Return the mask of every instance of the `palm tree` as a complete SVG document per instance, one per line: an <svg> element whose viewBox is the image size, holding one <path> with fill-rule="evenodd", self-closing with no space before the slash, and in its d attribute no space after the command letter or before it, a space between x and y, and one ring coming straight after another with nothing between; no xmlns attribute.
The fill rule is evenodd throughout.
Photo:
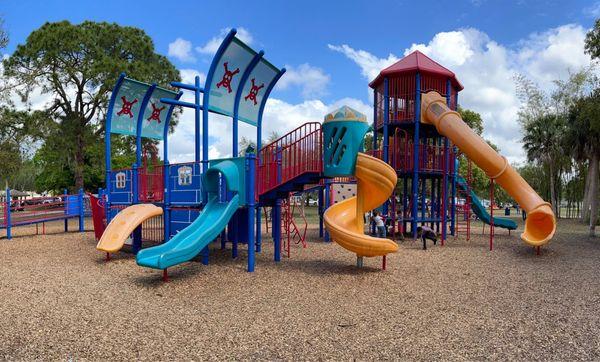
<svg viewBox="0 0 600 362"><path fill-rule="evenodd" d="M566 140L571 143L571 148L576 156L581 156L586 157L589 161L588 173L586 178L587 200L584 196L584 209L581 214L586 214L589 205L590 214L589 231L590 236L595 236L595 228L598 216L598 185L600 153L600 89L596 89L590 96L578 100L571 109L569 116L569 125Z"/></svg>
<svg viewBox="0 0 600 362"><path fill-rule="evenodd" d="M548 168L548 172L550 195L551 202L555 211L556 215L559 215L560 203L558 199L557 184L560 178L567 154L562 147L562 142L566 129L566 123L563 117L551 114L546 114L532 119L524 125L523 146L527 154L528 160L532 162L538 162L544 165Z"/></svg>

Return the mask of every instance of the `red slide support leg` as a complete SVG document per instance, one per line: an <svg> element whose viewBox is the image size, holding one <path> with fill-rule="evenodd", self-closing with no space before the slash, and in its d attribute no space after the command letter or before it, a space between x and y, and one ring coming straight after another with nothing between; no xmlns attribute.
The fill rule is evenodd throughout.
<svg viewBox="0 0 600 362"><path fill-rule="evenodd" d="M165 269L163 270L163 274L162 278L163 282L169 282L168 272L167 269Z"/></svg>

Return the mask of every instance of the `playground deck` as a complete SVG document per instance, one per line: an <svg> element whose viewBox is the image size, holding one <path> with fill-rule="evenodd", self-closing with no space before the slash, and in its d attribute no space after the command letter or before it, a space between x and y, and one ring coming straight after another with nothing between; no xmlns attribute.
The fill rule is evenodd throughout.
<svg viewBox="0 0 600 362"><path fill-rule="evenodd" d="M136 266L133 255L119 252L108 265L94 247L93 232L62 234L62 221L46 225L49 235L35 236L35 226L18 228L12 240L0 239L0 273L11 276L1 281L0 357L7 359L246 359L353 359L446 359L600 360L600 324L597 269L600 245L585 236L585 226L561 220L556 237L540 258L515 237L498 231L494 252L487 251L488 236L479 236L482 226L475 226L471 242L449 240L448 245L421 251L419 243L403 242L398 253L388 256L387 271L380 271L380 258L366 259L364 269L354 268L355 257L337 245L318 241L315 225L310 225L308 249L292 246L292 258L272 263L272 243L266 233L255 273L245 273L245 263L230 259L230 252L213 251L210 266L190 262L172 270L170 283L161 283L160 273ZM242 247L240 258L246 257Z"/></svg>

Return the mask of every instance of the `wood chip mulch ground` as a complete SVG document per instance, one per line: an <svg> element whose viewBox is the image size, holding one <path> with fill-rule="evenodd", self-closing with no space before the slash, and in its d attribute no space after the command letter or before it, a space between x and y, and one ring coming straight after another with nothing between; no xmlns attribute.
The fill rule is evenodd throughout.
<svg viewBox="0 0 600 362"><path fill-rule="evenodd" d="M379 360L383 359L450 360L512 359L523 360L600 360L600 240L586 237L585 228L572 221L560 221L558 235L538 257L514 235L498 230L494 252L487 251L487 238L478 234L470 241L450 239L447 246L420 250L419 243L404 241L398 253L388 257L386 272L380 270L381 259L366 259L364 269L355 268L355 257L335 244L318 241L315 229L309 231L311 239L306 250L293 245L291 258L274 264L272 242L265 236L264 250L257 258L256 273L245 273L246 254L242 247L238 260L231 259L229 250L221 251L214 244L210 266L194 262L170 269L171 282L164 284L158 271L138 267L131 254L119 253L108 264L96 249L92 232L16 237L12 240L0 239L0 359L178 360L185 359L288 359ZM46 231L61 231L59 223Z"/></svg>

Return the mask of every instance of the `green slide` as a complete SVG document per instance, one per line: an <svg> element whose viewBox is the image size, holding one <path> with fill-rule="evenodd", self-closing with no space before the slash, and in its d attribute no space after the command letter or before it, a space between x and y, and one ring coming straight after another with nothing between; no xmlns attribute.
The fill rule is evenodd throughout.
<svg viewBox="0 0 600 362"><path fill-rule="evenodd" d="M490 215L477 196L470 188L464 179L460 176L456 176L457 185L463 190L470 193L472 209L476 216L485 223L489 225L490 223ZM510 219L498 217L493 217L494 227L499 227L511 230L515 230L517 226L516 222Z"/></svg>
<svg viewBox="0 0 600 362"><path fill-rule="evenodd" d="M209 168L202 180L203 185L208 194L209 201L205 206L202 212L195 221L177 234L167 242L161 245L141 250L136 257L137 265L158 269L163 269L189 261L197 255L211 242L217 237L226 226L240 205L239 184L239 176L237 165L230 161L226 161ZM229 202L219 202L219 173L223 174L229 190L236 193Z"/></svg>

